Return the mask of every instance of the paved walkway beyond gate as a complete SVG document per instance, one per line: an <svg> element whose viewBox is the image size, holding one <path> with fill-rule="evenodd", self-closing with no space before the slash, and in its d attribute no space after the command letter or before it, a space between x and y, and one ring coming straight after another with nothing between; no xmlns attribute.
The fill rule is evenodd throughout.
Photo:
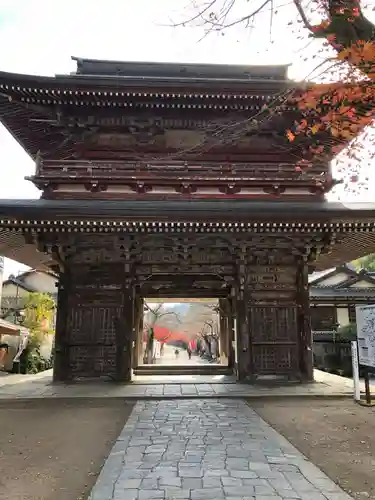
<svg viewBox="0 0 375 500"><path fill-rule="evenodd" d="M260 418L245 402L239 400L211 399L207 400L185 400L139 401L134 408L106 463L90 496L90 500L248 500L351 500L350 496L345 493L324 474L303 456L287 441Z"/></svg>

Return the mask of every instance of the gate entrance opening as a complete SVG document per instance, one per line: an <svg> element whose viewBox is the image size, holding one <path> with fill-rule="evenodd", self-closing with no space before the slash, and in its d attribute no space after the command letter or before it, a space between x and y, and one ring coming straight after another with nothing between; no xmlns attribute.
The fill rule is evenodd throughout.
<svg viewBox="0 0 375 500"><path fill-rule="evenodd" d="M233 349L231 319L223 303L223 299L212 298L202 299L181 299L160 298L156 299L144 299L143 327L139 332L136 344L135 369L135 374L201 374L220 372L231 373L233 369Z"/></svg>

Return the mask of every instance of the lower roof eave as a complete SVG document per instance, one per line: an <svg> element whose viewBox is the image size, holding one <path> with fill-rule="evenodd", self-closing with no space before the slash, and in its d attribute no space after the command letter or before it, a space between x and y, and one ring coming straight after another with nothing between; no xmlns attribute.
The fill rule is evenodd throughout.
<svg viewBox="0 0 375 500"><path fill-rule="evenodd" d="M15 324L8 321L0 318L0 335L11 335L15 336L24 335L29 335L29 332L30 333L28 329L20 325Z"/></svg>
<svg viewBox="0 0 375 500"><path fill-rule="evenodd" d="M71 226L77 226L87 233L91 232L94 223L98 222L95 232L107 234L109 229L117 232L123 229L131 232L144 222L151 222L148 226L151 233L155 224L163 232L163 227L172 225L186 222L195 226L201 226L201 231L205 231L205 227L212 222L213 226L223 226L230 235L232 231L238 232L233 226L240 226L240 232L248 232L262 225L265 232L275 233L274 227L280 227L284 233L292 229L294 234L304 231L313 232L318 231L337 232L338 240L329 254L322 254L318 260L316 269L321 270L335 267L365 255L375 252L375 204L348 204L321 202L299 202L244 200L209 200L150 202L144 201L30 200L0 200L0 254L36 269L47 270L53 263L51 257L38 251L35 245L26 243L22 233L19 229L58 230L64 227L68 231Z"/></svg>
<svg viewBox="0 0 375 500"><path fill-rule="evenodd" d="M285 220L313 222L358 221L373 221L375 216L375 203L357 203L345 204L336 202L316 201L298 201L243 199L232 200L222 199L162 200L158 201L144 200L49 200L40 199L36 200L0 200L0 219L8 218L34 220L83 220L163 221L280 221Z"/></svg>

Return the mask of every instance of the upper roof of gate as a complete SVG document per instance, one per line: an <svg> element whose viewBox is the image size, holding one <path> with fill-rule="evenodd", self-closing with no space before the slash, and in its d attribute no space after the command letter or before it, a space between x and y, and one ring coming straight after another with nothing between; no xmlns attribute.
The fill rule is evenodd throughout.
<svg viewBox="0 0 375 500"><path fill-rule="evenodd" d="M234 81L245 82L256 81L260 82L275 81L284 82L288 80L288 71L289 65L237 65L161 62L119 61L101 60L73 57L77 64L76 72L72 73L72 76L83 76L87 77L94 76L126 78L165 79L174 79L182 82L201 81L213 82L216 81Z"/></svg>
<svg viewBox="0 0 375 500"><path fill-rule="evenodd" d="M74 58L77 66L73 74L48 77L0 72L0 120L36 163L36 173L31 179L46 197L124 199L137 197L162 198L272 197L320 199L333 185L329 161L340 148L344 148L350 138L333 137L328 131L293 135L290 131L304 116L296 101L305 96L305 86L288 79L288 65L250 66L141 62L124 62Z"/></svg>

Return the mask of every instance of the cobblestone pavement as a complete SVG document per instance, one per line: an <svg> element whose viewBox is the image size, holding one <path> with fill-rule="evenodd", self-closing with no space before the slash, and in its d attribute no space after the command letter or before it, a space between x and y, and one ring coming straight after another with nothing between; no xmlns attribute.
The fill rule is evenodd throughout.
<svg viewBox="0 0 375 500"><path fill-rule="evenodd" d="M130 418L125 426L103 468L89 500L209 500L297 500L350 500L351 498L302 455L286 440L266 423L241 400L210 399L212 400L145 401L137 403Z"/></svg>

